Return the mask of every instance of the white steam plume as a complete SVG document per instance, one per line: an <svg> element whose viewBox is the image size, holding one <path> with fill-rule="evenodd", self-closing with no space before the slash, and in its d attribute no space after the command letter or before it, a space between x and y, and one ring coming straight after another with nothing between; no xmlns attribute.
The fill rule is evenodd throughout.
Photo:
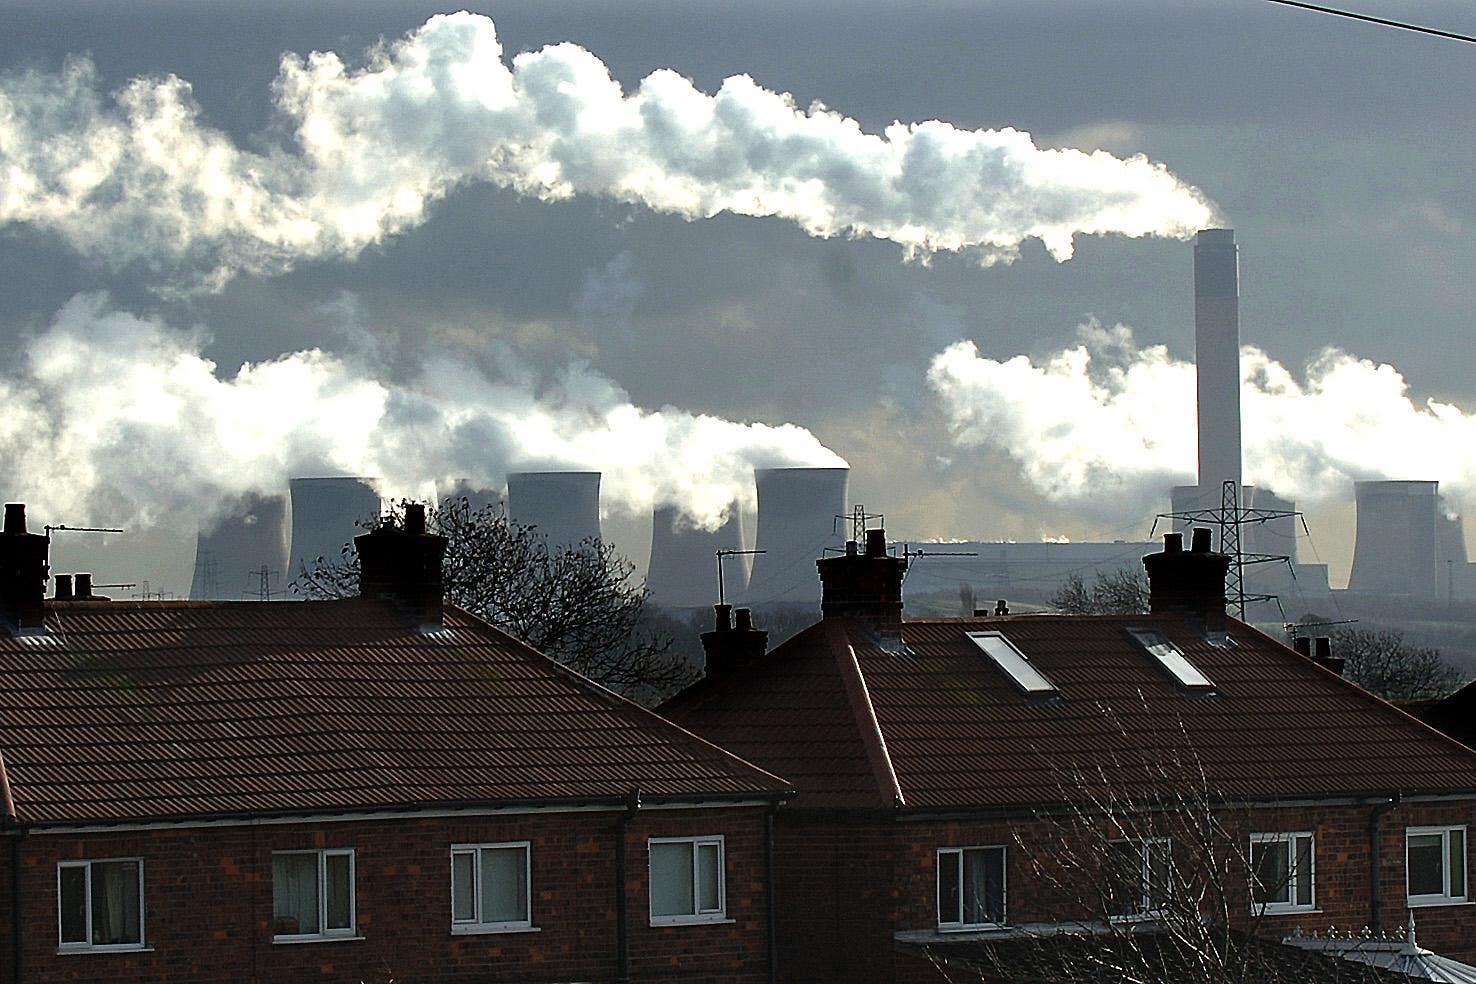
<svg viewBox="0 0 1476 984"><path fill-rule="evenodd" d="M788 218L814 237L850 234L894 241L910 256L970 250L984 262L1012 259L1025 239L1038 238L1058 260L1072 256L1074 234L1186 236L1213 221L1214 211L1202 194L1147 158L1038 148L1028 133L1015 130L962 130L942 122L894 123L877 135L819 104L801 110L789 95L765 90L747 76L732 76L711 96L671 70L656 70L627 95L598 58L575 44L559 44L505 60L492 20L466 12L433 17L403 39L371 49L362 67L351 67L333 52L283 56L274 92L278 121L293 143L248 151L203 123L188 82L173 76L134 79L107 99L99 93L93 65L78 57L58 75L29 72L0 80L0 221L52 230L79 252L115 267L137 265L217 287L238 272L272 273L308 257L348 257L424 220L427 206L464 182L485 181L549 201L588 193L694 219L724 213Z"/></svg>
<svg viewBox="0 0 1476 984"><path fill-rule="evenodd" d="M463 479L498 488L509 470L557 468L601 470L604 501L637 514L657 505L676 505L698 524L717 526L731 502L751 499L753 467L845 464L802 427L739 423L667 407L652 412L634 406L615 384L585 369L569 369L549 392L536 393L530 381L496 382L451 359L431 364L409 385L387 384L368 377L363 369L320 349L290 353L222 377L199 353L199 338L183 337L152 321L109 309L103 295L74 297L45 332L31 340L10 374L0 375L0 460L6 461L7 496L34 504L38 516L141 525L206 522L222 499L248 492L285 492L290 476L333 473L378 476L384 495L419 494L429 482Z"/></svg>
<svg viewBox="0 0 1476 984"><path fill-rule="evenodd" d="M933 358L927 379L943 405L954 441L961 446L993 445L1008 450L1030 482L1048 496L1101 517L1126 518L1144 515L1162 504L1169 485L1193 483L1196 448L1194 364L1171 358L1163 345L1138 348L1128 326L1105 328L1093 321L1080 327L1080 343L1035 363L1023 355L1001 362L981 355L973 342L957 342ZM1241 354L1245 481L1308 504L1351 497L1351 481L1371 479L1433 479L1458 500L1476 498L1476 415L1432 399L1416 404L1400 371L1329 347L1306 367L1301 379L1256 347L1245 346Z"/></svg>

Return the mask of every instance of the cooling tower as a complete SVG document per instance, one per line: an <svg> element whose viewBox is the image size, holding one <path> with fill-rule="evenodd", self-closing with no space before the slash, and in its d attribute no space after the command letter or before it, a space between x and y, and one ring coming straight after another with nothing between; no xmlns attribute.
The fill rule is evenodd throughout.
<svg viewBox="0 0 1476 984"><path fill-rule="evenodd" d="M1437 481L1365 481L1355 483L1356 531L1354 554L1348 589L1355 592L1399 596L1434 597L1437 589Z"/></svg>
<svg viewBox="0 0 1476 984"><path fill-rule="evenodd" d="M1248 486L1242 489L1242 505L1248 509L1268 512L1289 514L1257 522L1251 522L1242 527L1242 549L1244 553L1286 557L1295 562L1297 541L1298 521L1294 515L1296 503L1278 496L1270 489ZM1286 565L1277 565L1276 570L1284 574Z"/></svg>
<svg viewBox="0 0 1476 984"><path fill-rule="evenodd" d="M238 600L263 596L262 570L267 572L265 587L268 594L281 593L290 579L288 564L289 548L286 495L266 496L248 495L235 500L224 511L211 529L199 531L190 598L194 600Z"/></svg>
<svg viewBox="0 0 1476 984"><path fill-rule="evenodd" d="M1196 344L1199 487L1207 489L1219 489L1225 480L1241 481L1240 353L1238 306L1238 254L1232 229L1205 229L1198 232L1194 247L1195 331Z"/></svg>
<svg viewBox="0 0 1476 984"><path fill-rule="evenodd" d="M345 545L351 542L354 536L364 531L362 524L376 519L380 515L381 502L369 479L349 477L297 478L290 481L292 518L291 565L287 578L290 583L305 567L310 569L319 557L332 561L340 560Z"/></svg>
<svg viewBox="0 0 1476 984"><path fill-rule="evenodd" d="M743 532L738 503L733 503L730 517L719 529L712 531L696 528L683 521L679 510L667 506L653 511L651 550L647 579L647 586L654 601L666 607L695 607L715 604L718 599L716 556L717 550L743 550ZM726 597L730 599L742 597L747 587L746 556L738 555L725 560L723 569Z"/></svg>
<svg viewBox="0 0 1476 984"><path fill-rule="evenodd" d="M600 472L532 472L512 473L508 474L508 506L510 519L521 525L534 527L545 538L550 549L577 544L588 538L601 537L599 505Z"/></svg>
<svg viewBox="0 0 1476 984"><path fill-rule="evenodd" d="M836 516L846 513L849 468L776 468L755 470L758 514L756 549L766 552L755 555L746 600L751 607L781 602L818 603L822 592L815 563L827 547L842 547L850 531L836 532Z"/></svg>
<svg viewBox="0 0 1476 984"><path fill-rule="evenodd" d="M437 509L447 498L456 499L465 498L472 513L489 506L497 506L503 503L503 496L499 490L486 488L466 479L462 479L437 487Z"/></svg>

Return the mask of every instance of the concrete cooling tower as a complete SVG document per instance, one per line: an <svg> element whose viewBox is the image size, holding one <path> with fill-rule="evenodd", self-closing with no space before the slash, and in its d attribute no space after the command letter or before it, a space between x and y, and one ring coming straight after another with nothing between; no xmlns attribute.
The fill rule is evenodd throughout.
<svg viewBox="0 0 1476 984"><path fill-rule="evenodd" d="M291 566L286 578L290 583L305 566L310 569L319 557L332 561L340 559L343 547L364 530L361 523L374 521L380 514L381 502L369 479L349 477L297 478L290 481L291 507L292 511Z"/></svg>
<svg viewBox="0 0 1476 984"><path fill-rule="evenodd" d="M270 594L282 593L289 579L288 501L285 495L267 496L248 495L232 502L210 529L199 531L190 596L191 600L240 600L260 597L263 587L261 571L267 571L266 588Z"/></svg>
<svg viewBox="0 0 1476 984"><path fill-rule="evenodd" d="M716 556L717 550L743 550L743 531L738 504L734 503L730 510L729 519L715 532L693 527L683 520L679 510L672 507L657 508L653 511L651 550L647 584L653 601L667 607L695 607L715 604L718 599ZM723 570L726 595L729 599L742 597L747 587L746 557L739 555L725 560Z"/></svg>
<svg viewBox="0 0 1476 984"><path fill-rule="evenodd" d="M776 603L818 603L822 592L815 563L828 547L842 547L850 531L836 532L836 516L847 512L848 468L776 468L755 470L758 510L756 549L766 551L754 556L746 603L752 607Z"/></svg>
<svg viewBox="0 0 1476 984"><path fill-rule="evenodd" d="M508 474L508 506L510 519L521 525L535 527L551 548L575 545L588 538L601 536L599 505L600 472L523 472Z"/></svg>
<svg viewBox="0 0 1476 984"><path fill-rule="evenodd" d="M1356 529L1354 554L1348 589L1360 593L1413 597L1434 597L1437 589L1438 483L1433 481L1364 481L1355 483Z"/></svg>
<svg viewBox="0 0 1476 984"><path fill-rule="evenodd" d="M463 479L437 487L437 509L448 498L458 499L465 498L471 511L476 512L488 506L497 506L503 503L503 496L499 490L487 488L467 480Z"/></svg>

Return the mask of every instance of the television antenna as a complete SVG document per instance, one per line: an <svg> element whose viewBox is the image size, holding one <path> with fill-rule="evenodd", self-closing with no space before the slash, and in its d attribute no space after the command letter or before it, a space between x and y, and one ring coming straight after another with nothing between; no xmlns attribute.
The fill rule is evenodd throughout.
<svg viewBox="0 0 1476 984"><path fill-rule="evenodd" d="M725 604L725 587L723 569L723 562L727 557L762 554L768 552L764 550L752 550L720 549L715 552L717 567L719 594L719 605Z"/></svg>

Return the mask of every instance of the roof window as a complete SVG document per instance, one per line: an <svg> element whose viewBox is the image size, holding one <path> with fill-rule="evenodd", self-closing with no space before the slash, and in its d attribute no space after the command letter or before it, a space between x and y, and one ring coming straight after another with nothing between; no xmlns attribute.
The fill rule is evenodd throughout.
<svg viewBox="0 0 1476 984"><path fill-rule="evenodd" d="M1129 628L1128 632L1138 644L1149 655L1183 687L1190 690L1206 692L1213 691L1214 683L1189 661L1185 654L1160 631L1149 629L1137 629Z"/></svg>
<svg viewBox="0 0 1476 984"><path fill-rule="evenodd" d="M1019 689L1030 696L1054 696L1058 692L1056 686L1035 667L1023 653L998 632L967 632L969 639L985 653L999 668L1005 672Z"/></svg>

